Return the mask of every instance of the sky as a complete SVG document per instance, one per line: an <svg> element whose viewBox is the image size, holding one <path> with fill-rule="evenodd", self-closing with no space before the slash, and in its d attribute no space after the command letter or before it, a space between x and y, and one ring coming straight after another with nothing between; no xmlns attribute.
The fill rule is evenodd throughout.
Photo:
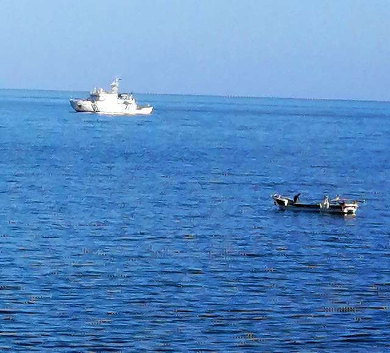
<svg viewBox="0 0 390 353"><path fill-rule="evenodd" d="M223 95L271 97L374 100L390 100L390 1L384 0L145 0L0 0L0 38L2 45L0 60L0 88L29 89L78 90L88 91L94 87L108 87L113 78L121 76L123 90L142 93Z"/></svg>

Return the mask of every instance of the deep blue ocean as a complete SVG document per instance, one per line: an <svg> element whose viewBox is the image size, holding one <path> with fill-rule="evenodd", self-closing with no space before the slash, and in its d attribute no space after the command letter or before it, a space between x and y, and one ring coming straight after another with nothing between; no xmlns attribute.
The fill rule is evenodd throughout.
<svg viewBox="0 0 390 353"><path fill-rule="evenodd" d="M203 352L302 352L389 351L390 341L390 102L372 102L159 95L135 95L139 103L149 103L156 108L152 116L114 117L74 113L68 101L71 96L84 96L88 93L0 90L0 351L126 352L130 351ZM291 196L300 191L302 201L319 200L325 195L340 195L363 200L355 217L277 211L269 196L275 192Z"/></svg>

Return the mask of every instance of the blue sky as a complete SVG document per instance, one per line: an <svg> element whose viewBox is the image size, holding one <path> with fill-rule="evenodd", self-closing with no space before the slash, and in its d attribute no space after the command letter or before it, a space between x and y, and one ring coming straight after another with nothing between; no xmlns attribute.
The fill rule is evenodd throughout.
<svg viewBox="0 0 390 353"><path fill-rule="evenodd" d="M390 1L332 0L139 0L55 0L2 0L0 4L0 36L3 48L0 58L0 88L13 88L75 90L88 90L96 86L108 86L113 77L122 76L122 89L136 92L322 98L390 100Z"/></svg>

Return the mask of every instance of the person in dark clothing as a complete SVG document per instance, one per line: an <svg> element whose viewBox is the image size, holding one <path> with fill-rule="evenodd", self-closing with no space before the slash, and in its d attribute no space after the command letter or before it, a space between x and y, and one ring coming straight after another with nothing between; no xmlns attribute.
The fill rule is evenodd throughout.
<svg viewBox="0 0 390 353"><path fill-rule="evenodd" d="M299 193L295 195L293 199L293 202L296 203L297 203L300 195L300 193Z"/></svg>

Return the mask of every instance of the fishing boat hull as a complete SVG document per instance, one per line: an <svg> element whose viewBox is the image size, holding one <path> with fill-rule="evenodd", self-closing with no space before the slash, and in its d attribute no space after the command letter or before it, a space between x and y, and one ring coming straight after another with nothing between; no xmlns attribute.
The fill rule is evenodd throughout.
<svg viewBox="0 0 390 353"><path fill-rule="evenodd" d="M270 197L273 199L274 204L278 206L282 210L296 211L315 212L328 213L346 215L354 215L358 208L357 202L353 201L350 202L344 201L337 202L324 204L323 202L312 204L308 204L297 202L289 198L276 194L275 194Z"/></svg>

